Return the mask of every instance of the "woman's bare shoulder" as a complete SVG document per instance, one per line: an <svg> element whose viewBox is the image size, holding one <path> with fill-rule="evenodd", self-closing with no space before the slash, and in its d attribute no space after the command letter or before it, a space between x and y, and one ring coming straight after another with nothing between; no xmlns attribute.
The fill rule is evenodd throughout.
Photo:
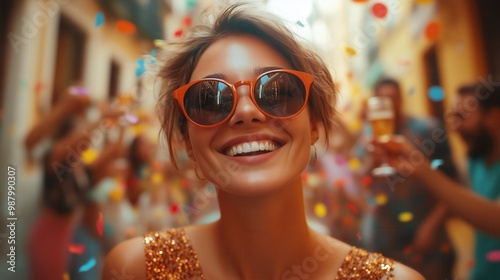
<svg viewBox="0 0 500 280"><path fill-rule="evenodd" d="M394 279L396 280L400 279L409 280L425 280L425 279L420 273L413 269L407 266L400 263L395 263L394 269L393 271Z"/></svg>
<svg viewBox="0 0 500 280"><path fill-rule="evenodd" d="M132 279L141 280L146 279L145 258L144 241L144 237L137 237L125 241L115 246L107 256L104 264L102 280L121 279Z"/></svg>

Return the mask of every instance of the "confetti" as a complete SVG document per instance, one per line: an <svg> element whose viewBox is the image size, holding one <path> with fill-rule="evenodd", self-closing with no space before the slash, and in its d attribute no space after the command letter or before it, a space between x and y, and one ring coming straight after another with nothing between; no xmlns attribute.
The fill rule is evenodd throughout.
<svg viewBox="0 0 500 280"><path fill-rule="evenodd" d="M183 24L188 27L192 25L192 18L189 16L185 16L183 19Z"/></svg>
<svg viewBox="0 0 500 280"><path fill-rule="evenodd" d="M163 182L163 175L161 173L157 172L155 172L152 176L151 181L156 184Z"/></svg>
<svg viewBox="0 0 500 280"><path fill-rule="evenodd" d="M344 49L345 54L347 54L349 56L355 56L357 53L356 49L352 48L354 47L349 46L345 46Z"/></svg>
<svg viewBox="0 0 500 280"><path fill-rule="evenodd" d="M416 3L419 4L429 4L433 2L435 0L416 0Z"/></svg>
<svg viewBox="0 0 500 280"><path fill-rule="evenodd" d="M431 100L435 102L439 102L443 100L445 95L445 93L443 89L439 86L433 86L429 88L428 92L428 96Z"/></svg>
<svg viewBox="0 0 500 280"><path fill-rule="evenodd" d="M136 32L136 27L132 22L125 20L119 20L116 25L117 30L122 33L127 34L132 34Z"/></svg>
<svg viewBox="0 0 500 280"><path fill-rule="evenodd" d="M344 187L345 186L345 182L344 180L340 178L340 179L335 180L334 182L334 186L337 188L339 188L339 189Z"/></svg>
<svg viewBox="0 0 500 280"><path fill-rule="evenodd" d="M170 212L173 214L177 214L179 210L179 206L176 204L172 204L170 207Z"/></svg>
<svg viewBox="0 0 500 280"><path fill-rule="evenodd" d="M78 272L85 272L91 270L97 263L95 258L92 258L84 264L78 269Z"/></svg>
<svg viewBox="0 0 500 280"><path fill-rule="evenodd" d="M362 186L367 187L369 187L372 183L373 182L372 177L368 176L364 176L362 179Z"/></svg>
<svg viewBox="0 0 500 280"><path fill-rule="evenodd" d="M352 158L353 159L349 160L349 163L348 164L350 169L354 171L358 170L361 165L360 160L357 158Z"/></svg>
<svg viewBox="0 0 500 280"><path fill-rule="evenodd" d="M296 24L301 27L304 27L304 25L301 21L297 21Z"/></svg>
<svg viewBox="0 0 500 280"><path fill-rule="evenodd" d="M105 22L105 18L103 12L99 12L96 14L95 21L95 27L99 27L100 26Z"/></svg>
<svg viewBox="0 0 500 280"><path fill-rule="evenodd" d="M358 214L358 211L354 204L350 203L348 205L347 203L347 208L349 208L354 214Z"/></svg>
<svg viewBox="0 0 500 280"><path fill-rule="evenodd" d="M195 7L198 1L199 0L188 0L187 2L187 6L188 8L192 8Z"/></svg>
<svg viewBox="0 0 500 280"><path fill-rule="evenodd" d="M127 122L131 124L135 124L138 123L139 120L138 117L132 114L128 113L126 113L123 117Z"/></svg>
<svg viewBox="0 0 500 280"><path fill-rule="evenodd" d="M340 166L345 165L347 162L348 161L344 158L346 157L340 156L336 156L335 159L336 164Z"/></svg>
<svg viewBox="0 0 500 280"><path fill-rule="evenodd" d="M403 212L401 213L400 213L398 217L399 221L405 223L403 222L408 222L412 220L413 220L413 214L410 212Z"/></svg>
<svg viewBox="0 0 500 280"><path fill-rule="evenodd" d="M358 231L358 233L356 233L356 238L357 236L358 241L361 241L361 235Z"/></svg>
<svg viewBox="0 0 500 280"><path fill-rule="evenodd" d="M102 236L103 232L103 217L102 213L99 213L99 217L97 222L96 225L96 226L99 236Z"/></svg>
<svg viewBox="0 0 500 280"><path fill-rule="evenodd" d="M370 0L351 0L355 3L366 3Z"/></svg>
<svg viewBox="0 0 500 280"><path fill-rule="evenodd" d="M179 38L182 36L183 32L183 31L184 30L180 29L176 31L175 30L174 37Z"/></svg>
<svg viewBox="0 0 500 280"><path fill-rule="evenodd" d="M377 205L382 206L386 204L387 204L388 200L387 196L384 194L379 194L375 197L375 201Z"/></svg>
<svg viewBox="0 0 500 280"><path fill-rule="evenodd" d="M411 246L409 246L405 248L403 252L405 254L403 255L408 255L412 253L413 249Z"/></svg>
<svg viewBox="0 0 500 280"><path fill-rule="evenodd" d="M317 216L321 218L325 217L327 213L327 209L325 205L322 203L316 203L314 207L314 211Z"/></svg>
<svg viewBox="0 0 500 280"><path fill-rule="evenodd" d="M440 166L444 164L444 161L440 159L436 159L432 160L431 164L431 168L433 169L437 169Z"/></svg>
<svg viewBox="0 0 500 280"><path fill-rule="evenodd" d="M425 31L425 36L428 40L433 41L438 39L440 35L441 31L441 27L438 21L432 21L426 26Z"/></svg>
<svg viewBox="0 0 500 280"><path fill-rule="evenodd" d="M34 89L35 93L37 94L41 93L44 87L44 86L43 82L39 81L41 82L37 82Z"/></svg>
<svg viewBox="0 0 500 280"><path fill-rule="evenodd" d="M162 48L166 47L167 44L166 41L158 39L155 39L153 43L155 47Z"/></svg>
<svg viewBox="0 0 500 280"><path fill-rule="evenodd" d="M495 250L497 251L493 251L489 252L486 256L486 259L490 262L500 262L500 250Z"/></svg>
<svg viewBox="0 0 500 280"><path fill-rule="evenodd" d="M315 174L310 174L307 179L306 184L311 187L317 187L321 182L321 177Z"/></svg>
<svg viewBox="0 0 500 280"><path fill-rule="evenodd" d="M376 18L385 18L387 15L388 11L387 6L382 3L378 2L379 3L375 3L371 8L371 11L372 15Z"/></svg>
<svg viewBox="0 0 500 280"><path fill-rule="evenodd" d="M84 253L86 248L85 245L81 244L70 244L68 247L68 251L71 253L75 254L79 254L80 255Z"/></svg>
<svg viewBox="0 0 500 280"><path fill-rule="evenodd" d="M78 96L87 96L89 95L89 91L88 89L84 87L80 87L72 86L71 88L70 86L69 92L71 95Z"/></svg>
<svg viewBox="0 0 500 280"><path fill-rule="evenodd" d="M118 187L116 187L112 189L109 194L109 199L112 201L120 201L123 197L123 191Z"/></svg>
<svg viewBox="0 0 500 280"><path fill-rule="evenodd" d="M83 163L87 164L87 165L92 163L93 162L94 162L97 157L98 154L96 150L94 149L89 148L84 151L83 151L81 155L81 160L82 158Z"/></svg>
<svg viewBox="0 0 500 280"><path fill-rule="evenodd" d="M70 277L68 273L66 272L64 273L63 274L63 280L70 280Z"/></svg>
<svg viewBox="0 0 500 280"><path fill-rule="evenodd" d="M156 54L157 50L156 49L152 49L150 54L151 56L150 60L150 64L152 64L152 65L156 63Z"/></svg>
<svg viewBox="0 0 500 280"><path fill-rule="evenodd" d="M138 78L146 71L145 64L145 60L142 58L137 60L136 75L137 79Z"/></svg>

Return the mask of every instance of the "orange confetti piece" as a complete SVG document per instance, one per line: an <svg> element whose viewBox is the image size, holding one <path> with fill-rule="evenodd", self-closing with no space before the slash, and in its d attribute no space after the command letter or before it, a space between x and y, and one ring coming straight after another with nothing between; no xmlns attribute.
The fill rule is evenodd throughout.
<svg viewBox="0 0 500 280"><path fill-rule="evenodd" d="M68 273L66 272L64 273L63 274L63 280L70 280L70 277Z"/></svg>
<svg viewBox="0 0 500 280"><path fill-rule="evenodd" d="M346 206L353 212L353 213L358 214L358 211L354 204L350 203Z"/></svg>
<svg viewBox="0 0 500 280"><path fill-rule="evenodd" d="M132 34L136 32L136 27L132 22L125 20L119 20L116 25L117 30L122 33L127 34Z"/></svg>
<svg viewBox="0 0 500 280"><path fill-rule="evenodd" d="M362 179L362 186L367 187L368 187L372 184L373 180L372 177L368 176L364 176Z"/></svg>
<svg viewBox="0 0 500 280"><path fill-rule="evenodd" d="M71 253L75 254L79 254L79 255L84 253L86 248L85 245L81 244L70 244L68 247L68 251Z"/></svg>
<svg viewBox="0 0 500 280"><path fill-rule="evenodd" d="M354 48L350 46L346 46L344 49L344 52L349 56L355 56L357 53L356 49L354 49Z"/></svg>
<svg viewBox="0 0 500 280"><path fill-rule="evenodd" d="M128 95L121 95L117 97L117 100L119 104L124 105L130 105L135 102L135 97L132 95L126 94Z"/></svg>
<svg viewBox="0 0 500 280"><path fill-rule="evenodd" d="M438 21L431 21L427 26L425 29L425 36L428 40L433 41L438 39L440 35L441 31L441 27Z"/></svg>
<svg viewBox="0 0 500 280"><path fill-rule="evenodd" d="M352 2L357 3L366 3L370 0L352 0Z"/></svg>
<svg viewBox="0 0 500 280"><path fill-rule="evenodd" d="M102 213L99 213L99 217L96 225L97 230L99 234L99 236L102 236L103 232L103 217Z"/></svg>
<svg viewBox="0 0 500 280"><path fill-rule="evenodd" d="M386 17L388 13L388 9L387 6L382 3L378 2L380 3L375 3L371 8L372 15L376 18L384 18Z"/></svg>
<svg viewBox="0 0 500 280"><path fill-rule="evenodd" d="M340 189L341 187L342 189L345 185L345 181L342 179L338 179L334 181L334 186Z"/></svg>

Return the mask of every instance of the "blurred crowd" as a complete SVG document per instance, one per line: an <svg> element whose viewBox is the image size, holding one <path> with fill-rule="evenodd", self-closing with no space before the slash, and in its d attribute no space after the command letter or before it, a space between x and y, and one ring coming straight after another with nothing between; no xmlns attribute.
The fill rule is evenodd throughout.
<svg viewBox="0 0 500 280"><path fill-rule="evenodd" d="M181 153L177 155L182 164L177 170L168 162L165 149L160 147L154 116L142 112L133 105L138 101L134 96L123 95L110 102L93 103L86 87L71 86L53 106L52 110L34 125L25 138L25 146L31 163L37 163L43 166L42 194L39 215L30 232L28 244L31 274L35 280L41 275L50 275L49 279L58 279L62 275L67 275L68 279L99 279L102 262L107 253L119 242L149 232L198 223L212 222L219 217L215 187L198 176L187 156ZM430 279L452 279L456 264L455 247L446 228L446 219L451 216L448 206L427 190L418 179L408 176L400 180L393 176L373 176L373 169L385 161L383 151L372 145L374 134L367 112L367 101L358 116L363 126L356 131L349 130L341 118L330 142L317 145L311 153L311 162L303 177L308 221L311 227L353 245L382 253L414 268ZM477 93L481 85L465 86L458 90L458 96L450 116L461 123L409 116L401 109L401 91L397 80L383 79L374 86L373 95L391 100L392 133L406 137L427 156L431 165L459 184L469 185L464 179L468 174L459 174L452 160L447 137L442 137L443 141L437 141L435 135L439 130L446 135L446 128L456 131L466 143L470 158L487 158L490 165L490 178L493 188L484 197L494 200L499 198L499 142L498 133L489 125L498 115L500 89L492 86L489 92L488 107L463 107L474 98L480 103ZM498 246L498 239L489 234L482 250L486 253ZM492 273L499 266L491 261ZM477 266L485 260L476 260ZM488 114L489 110L494 110L496 114ZM469 172L472 177L479 175Z"/></svg>

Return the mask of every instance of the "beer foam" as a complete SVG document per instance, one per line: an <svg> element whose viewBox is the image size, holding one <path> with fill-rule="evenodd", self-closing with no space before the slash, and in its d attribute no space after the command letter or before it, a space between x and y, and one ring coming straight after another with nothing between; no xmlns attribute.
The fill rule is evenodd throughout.
<svg viewBox="0 0 500 280"><path fill-rule="evenodd" d="M386 111L370 112L369 110L368 115L368 120L372 120L387 119L393 119L394 117L394 112L390 111Z"/></svg>

